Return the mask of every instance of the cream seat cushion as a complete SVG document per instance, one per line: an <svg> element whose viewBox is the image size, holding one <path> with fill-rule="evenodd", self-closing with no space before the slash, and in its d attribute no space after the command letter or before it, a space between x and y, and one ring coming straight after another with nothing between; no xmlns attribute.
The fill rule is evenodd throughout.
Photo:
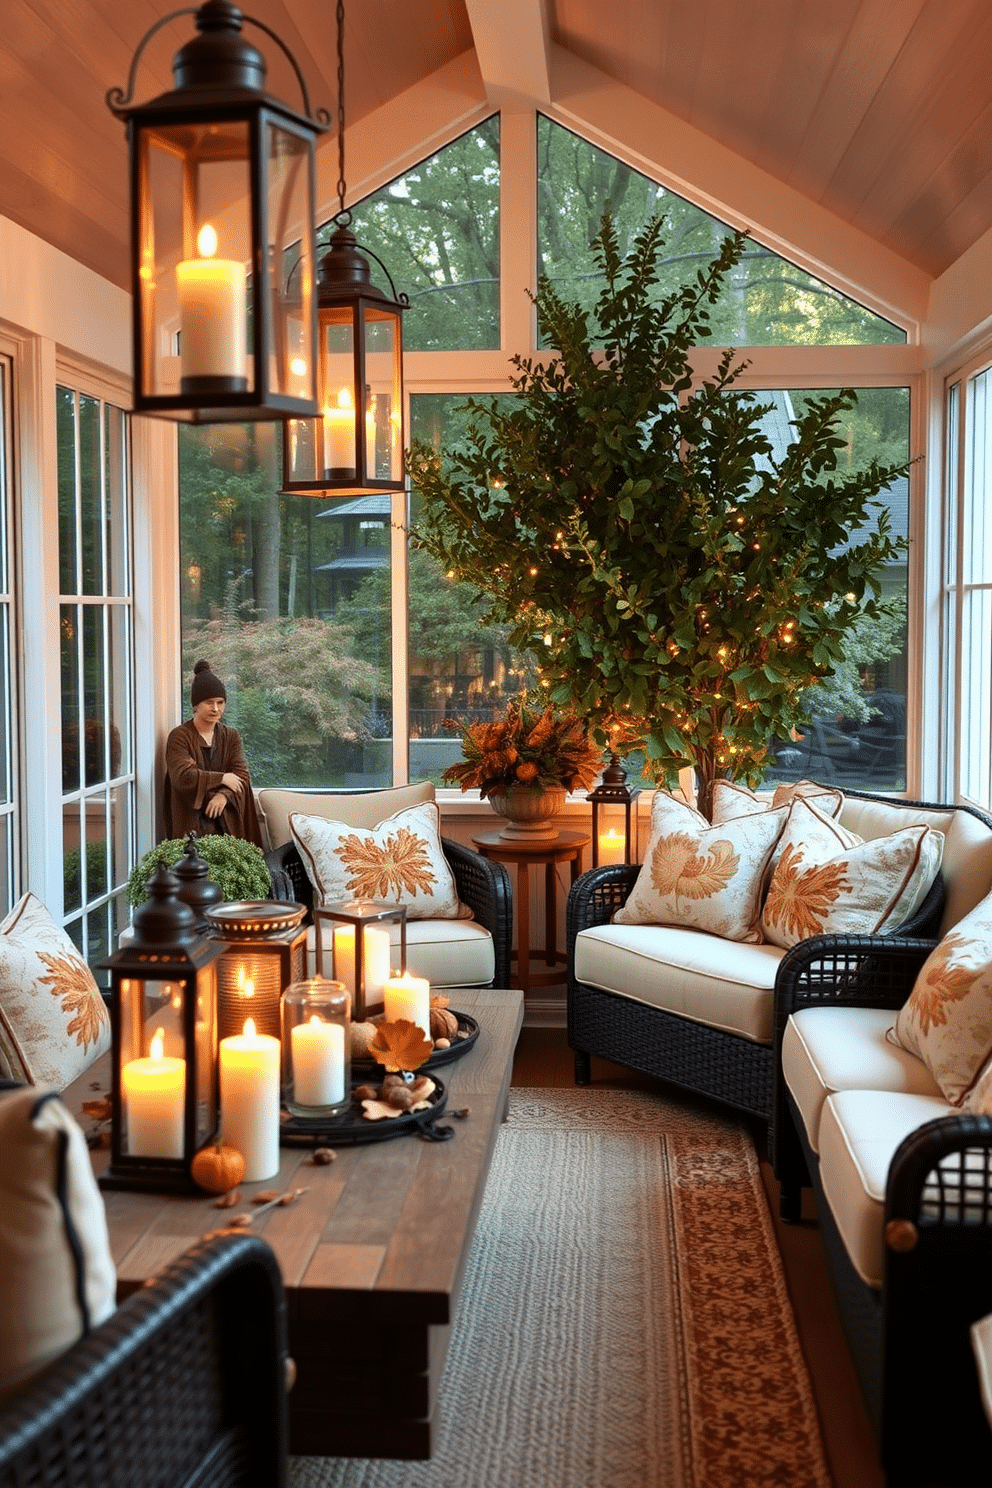
<svg viewBox="0 0 992 1488"><path fill-rule="evenodd" d="M876 1289L882 1285L884 1269L884 1204L888 1171L897 1148L905 1138L926 1122L954 1113L940 1095L860 1090L837 1092L826 1100L820 1123L820 1177L826 1199L850 1259L861 1279Z"/></svg>
<svg viewBox="0 0 992 1488"><path fill-rule="evenodd" d="M819 1128L824 1104L830 1096L841 1090L890 1090L937 1097L942 1093L923 1061L891 1040L890 1035L896 1013L888 1009L830 1006L800 1009L788 1019L782 1045L782 1071L787 1086L799 1110L812 1151L819 1152Z"/></svg>
<svg viewBox="0 0 992 1488"><path fill-rule="evenodd" d="M435 800L434 782L426 781L377 791L363 792L333 792L262 789L257 792L257 806L268 851L278 848L291 841L290 814L294 812L344 823L353 829L371 829L387 817L401 810Z"/></svg>
<svg viewBox="0 0 992 1488"><path fill-rule="evenodd" d="M575 941L575 976L578 981L762 1044L771 1044L773 1036L773 990L776 972L784 951L772 945L734 942L691 929L669 926L624 924L593 927L580 932Z"/></svg>
<svg viewBox="0 0 992 1488"><path fill-rule="evenodd" d="M488 930L471 920L462 919L430 920L407 921L406 932L407 968L411 975L425 978L436 988L491 985L495 975L495 952L492 938ZM323 920L322 931L324 976L333 975L332 923ZM308 975L316 974L315 947L315 928L308 927L307 949ZM388 926L393 949L393 968L399 970L400 927L397 923Z"/></svg>

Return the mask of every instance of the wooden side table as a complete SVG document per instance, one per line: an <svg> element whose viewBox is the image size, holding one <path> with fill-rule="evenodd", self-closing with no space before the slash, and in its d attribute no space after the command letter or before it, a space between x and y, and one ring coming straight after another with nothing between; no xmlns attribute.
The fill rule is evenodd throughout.
<svg viewBox="0 0 992 1488"><path fill-rule="evenodd" d="M499 830L472 837L473 843L484 857L516 868L516 886L514 900L514 913L517 930L517 985L526 993L531 987L561 984L566 957L557 950L557 919L556 866L560 863L571 864L571 884L579 875L582 849L590 842L590 835L579 832L561 832L556 836L532 843L501 837ZM548 971L531 971L529 874L531 866L542 866L545 872L545 930L543 958Z"/></svg>

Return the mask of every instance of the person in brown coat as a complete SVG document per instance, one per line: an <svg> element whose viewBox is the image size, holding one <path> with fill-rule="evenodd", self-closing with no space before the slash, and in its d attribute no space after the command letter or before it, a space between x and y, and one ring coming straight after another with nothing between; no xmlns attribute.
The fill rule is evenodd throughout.
<svg viewBox="0 0 992 1488"><path fill-rule="evenodd" d="M238 732L221 721L226 705L226 688L205 659L196 663L191 690L192 718L172 730L167 739L164 800L166 833L169 838L182 838L188 833L227 833L264 847L252 792L249 771Z"/></svg>

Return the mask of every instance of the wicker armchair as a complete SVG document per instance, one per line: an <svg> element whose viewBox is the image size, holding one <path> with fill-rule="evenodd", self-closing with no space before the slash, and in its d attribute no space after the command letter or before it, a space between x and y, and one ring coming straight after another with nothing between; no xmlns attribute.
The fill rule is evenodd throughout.
<svg viewBox="0 0 992 1488"><path fill-rule="evenodd" d="M131 1297L36 1379L0 1407L0 1488L197 1488L283 1488L287 1475L286 1320L282 1281L271 1248L259 1237L227 1232L202 1241Z"/></svg>
<svg viewBox="0 0 992 1488"><path fill-rule="evenodd" d="M501 864L489 861L473 850L449 839L442 839L443 852L454 877L460 900L472 910L475 921L492 935L495 959L494 987L510 986L510 956L512 937L512 887L507 869ZM305 905L311 916L313 908L313 889L295 844L290 842L265 854L270 874L272 898L279 900L292 900Z"/></svg>
<svg viewBox="0 0 992 1488"><path fill-rule="evenodd" d="M632 891L639 870L638 866L616 865L589 870L574 883L568 899L566 917L568 967L567 994L568 1042L573 1051L576 1084L589 1084L593 1054L662 1079L767 1123L771 1139L774 1111L776 1050L773 1042L761 1043L580 981L575 976L575 941L584 929L607 924ZM939 876L917 913L900 927L900 938L928 939L936 933L944 909L945 893L943 879ZM847 797L866 802L884 800L866 793L846 792ZM912 808L926 803L896 802ZM794 953L789 952L780 965L784 967ZM880 943L889 943L885 937L873 937Z"/></svg>

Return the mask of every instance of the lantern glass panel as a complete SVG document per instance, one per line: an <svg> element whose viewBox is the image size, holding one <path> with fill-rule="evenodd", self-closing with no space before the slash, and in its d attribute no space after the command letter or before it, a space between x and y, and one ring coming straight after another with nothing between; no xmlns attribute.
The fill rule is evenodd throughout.
<svg viewBox="0 0 992 1488"><path fill-rule="evenodd" d="M319 473L330 479L355 479L357 471L356 460L356 426L354 396L355 378L355 342L353 318L350 307L321 308L319 319L322 350L321 361L323 384L320 395L322 411L322 450L317 451L320 462Z"/></svg>
<svg viewBox="0 0 992 1488"><path fill-rule="evenodd" d="M248 330L254 311L249 270L252 254L249 123L240 120L214 124L148 126L139 133L137 198L141 296L141 386L145 396L170 396L220 391L245 392L253 390L254 372L248 352Z"/></svg>
<svg viewBox="0 0 992 1488"><path fill-rule="evenodd" d="M401 479L403 446L400 335L399 313L373 305L364 305L366 400L367 471L369 479L395 481Z"/></svg>
<svg viewBox="0 0 992 1488"><path fill-rule="evenodd" d="M270 119L264 122L264 146L267 157L267 292L270 323L272 327L269 387L275 393L313 401L317 384L311 336L314 276L311 163L308 139ZM296 260L290 276L290 263Z"/></svg>
<svg viewBox="0 0 992 1488"><path fill-rule="evenodd" d="M195 1041L194 1143L198 1147L210 1139L216 1129L217 1110L213 1075L215 1042L213 968L209 966L195 979L160 980L125 977L119 981L120 1025L121 1154L129 1157L182 1159L185 1153L186 1083L192 1062L187 1058L187 996L196 998L193 1034Z"/></svg>
<svg viewBox="0 0 992 1488"><path fill-rule="evenodd" d="M622 864L629 860L628 838L630 821L630 806L623 803L599 801L595 805L595 822L597 866L604 866L612 864Z"/></svg>

